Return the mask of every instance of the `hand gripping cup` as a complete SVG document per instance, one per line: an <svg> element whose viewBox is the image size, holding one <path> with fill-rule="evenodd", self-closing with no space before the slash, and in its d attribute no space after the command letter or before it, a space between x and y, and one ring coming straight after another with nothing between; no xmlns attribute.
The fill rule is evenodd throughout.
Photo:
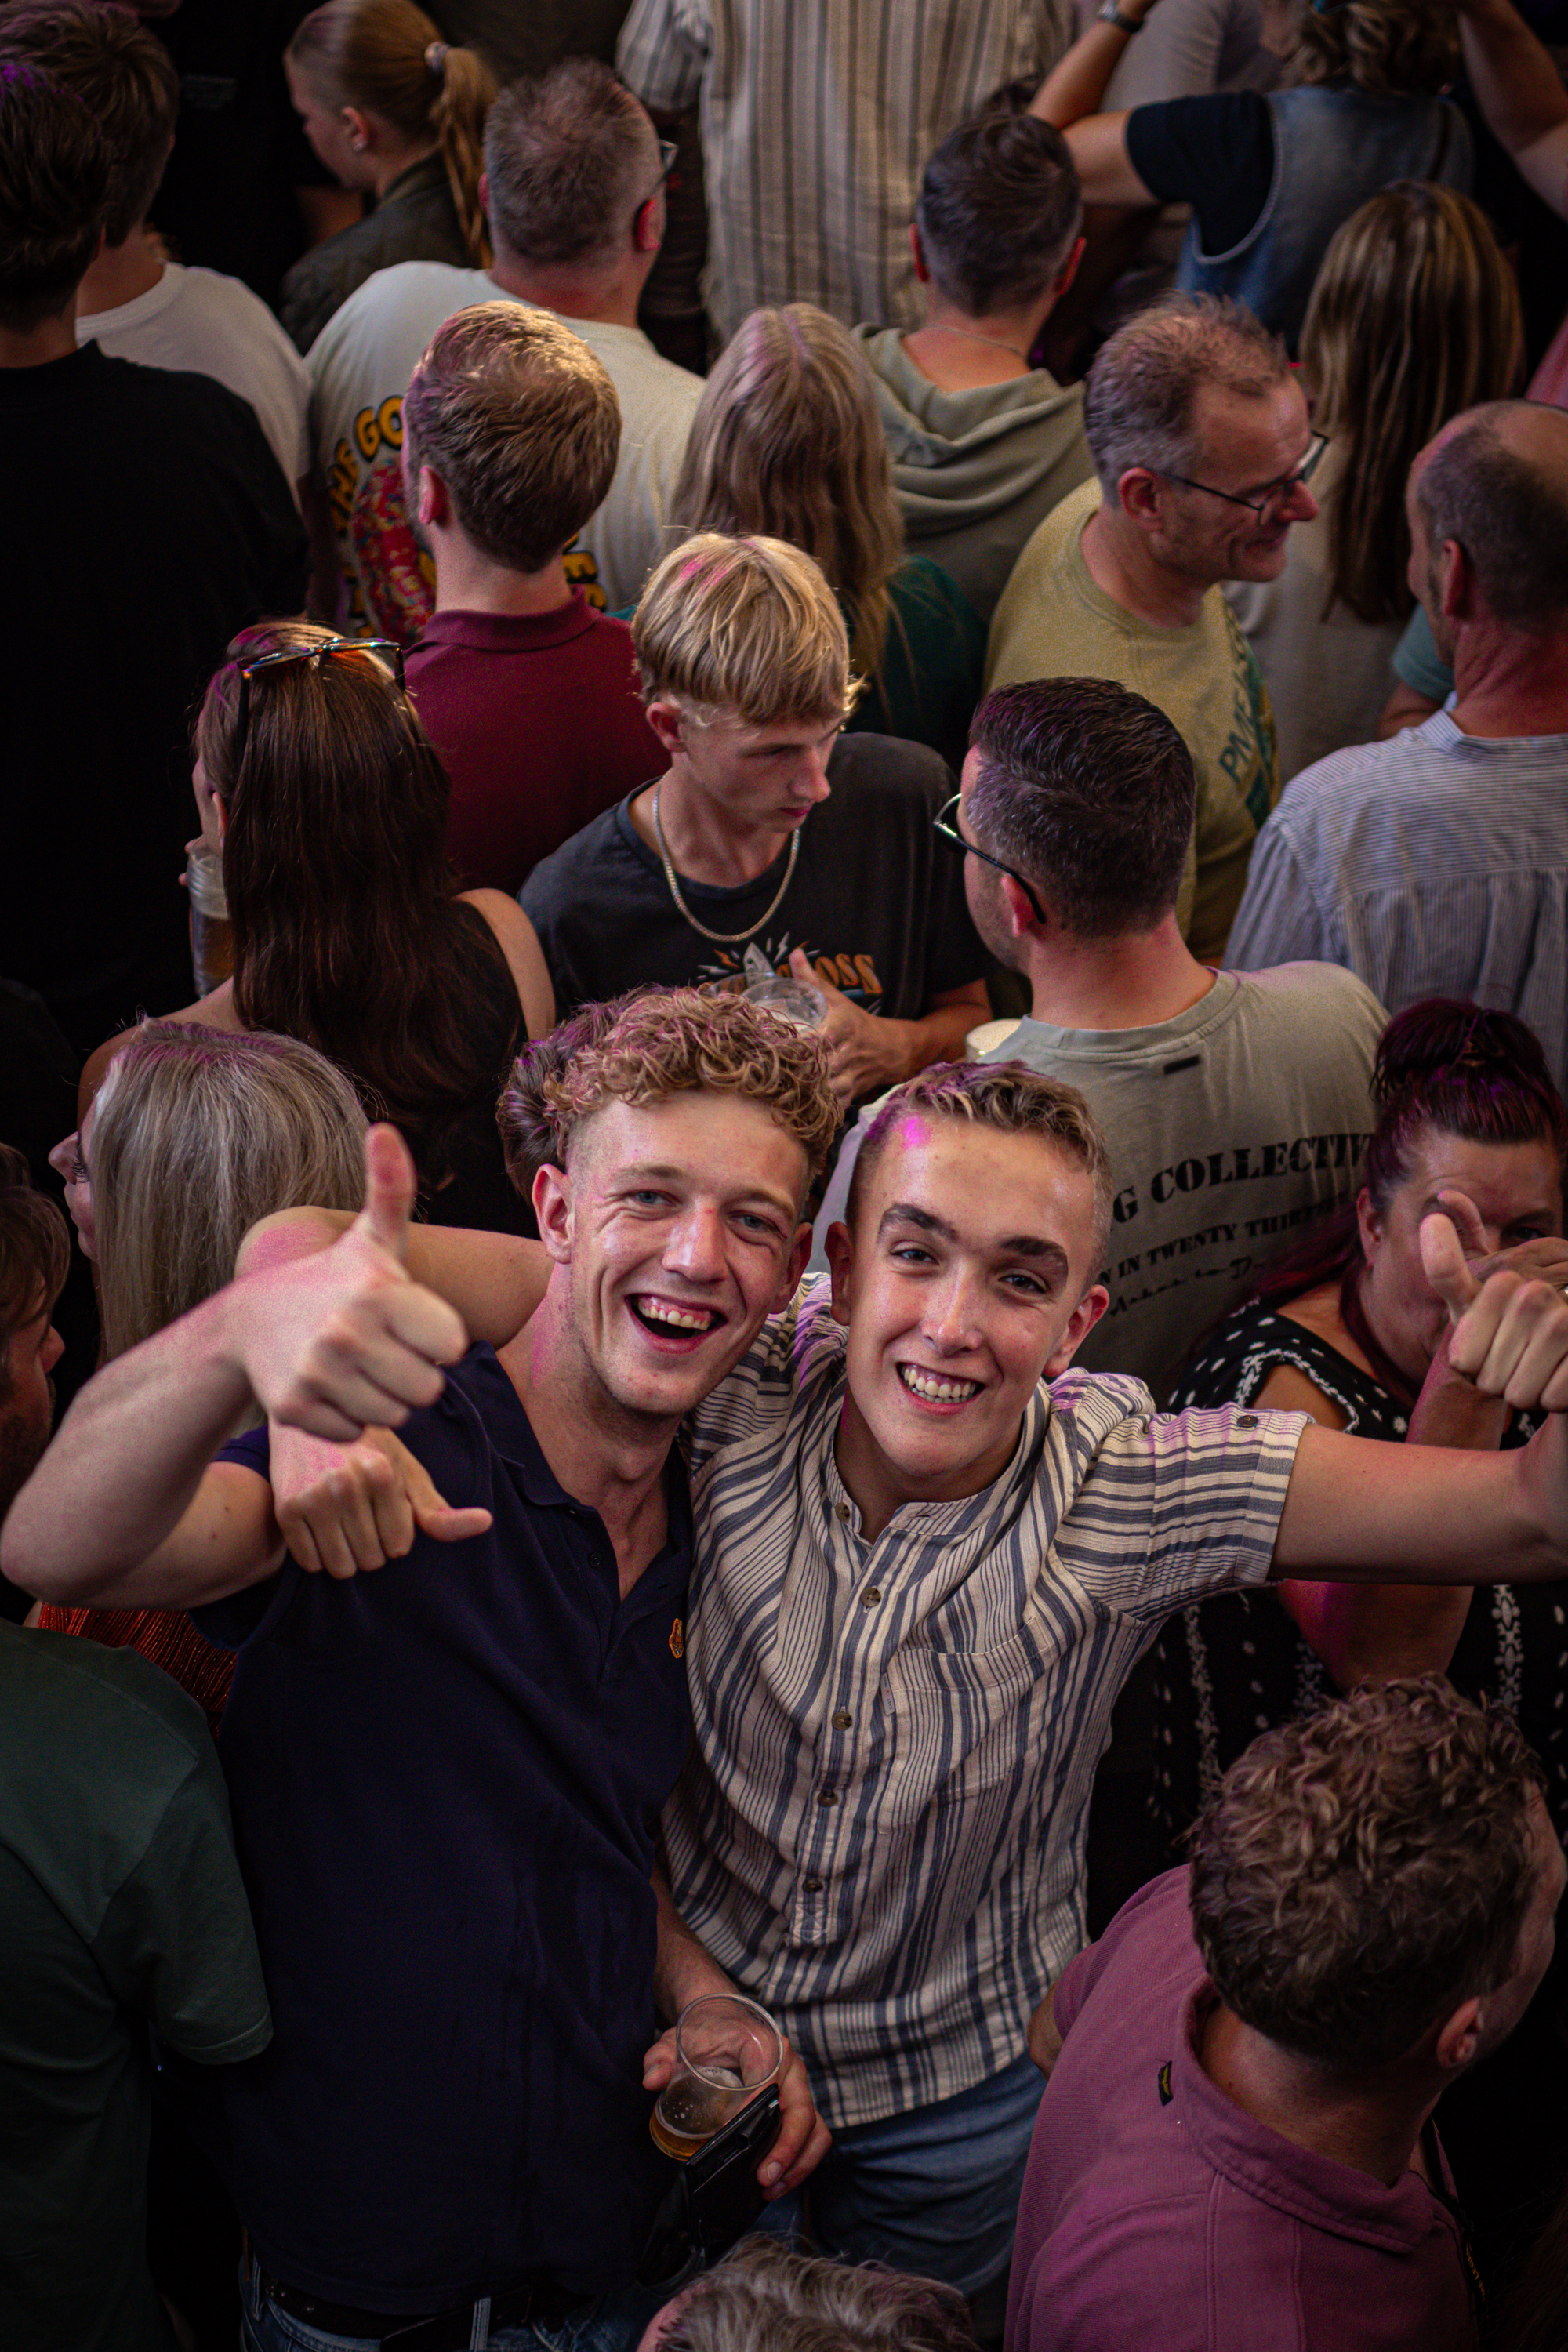
<svg viewBox="0 0 1568 2352"><path fill-rule="evenodd" d="M684 2163L780 2074L784 2052L783 2039L765 2011L742 1996L705 1996L687 2005L677 2022L675 2070L659 2096L649 2123L650 2135L663 2153Z"/></svg>

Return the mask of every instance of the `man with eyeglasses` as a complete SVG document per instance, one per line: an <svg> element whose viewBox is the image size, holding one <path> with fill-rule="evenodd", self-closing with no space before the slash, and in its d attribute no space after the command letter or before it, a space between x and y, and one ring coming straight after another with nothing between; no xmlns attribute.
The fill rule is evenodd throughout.
<svg viewBox="0 0 1568 2352"><path fill-rule="evenodd" d="M1099 478L1067 498L1027 542L994 614L986 668L990 688L1051 675L1112 677L1167 712L1192 752L1198 783L1194 856L1177 908L1182 933L1200 961L1219 962L1245 885L1252 843L1280 793L1274 718L1259 667L1220 588L1225 580L1273 580L1284 568L1289 528L1318 512L1308 484L1322 450L1280 343L1237 303L1176 294L1140 314L1104 345L1087 378L1083 423Z"/></svg>
<svg viewBox="0 0 1568 2352"><path fill-rule="evenodd" d="M554 312L602 362L614 385L623 423L619 452L608 491L565 555L567 580L603 609L631 605L668 542L667 520L701 381L662 358L637 325L637 303L664 237L666 181L675 154L607 65L580 56L504 89L487 118L482 192L495 258L489 272L414 261L375 273L330 320L310 351L317 466L325 484L348 602L343 625L415 642L434 608L434 567L409 514L403 478L403 396L437 331L458 310L505 298Z"/></svg>
<svg viewBox="0 0 1568 2352"><path fill-rule="evenodd" d="M964 861L969 908L984 945L1030 985L1030 1014L971 1034L971 1049L984 1064L1016 1061L1080 1089L1104 1130L1117 1187L1100 1282L1110 1305L1080 1342L1076 1360L1090 1371L1139 1377L1163 1407L1196 1331L1216 1322L1245 1297L1259 1269L1353 1195L1360 1156L1373 1122L1369 1082L1386 1013L1366 985L1331 963L1300 962L1247 974L1205 969L1181 939L1174 908L1195 805L1193 763L1172 722L1147 700L1106 679L1036 680L992 693L976 711L962 790L936 818L936 831ZM871 1108L842 1149L816 1229L822 1237L844 1213Z"/></svg>

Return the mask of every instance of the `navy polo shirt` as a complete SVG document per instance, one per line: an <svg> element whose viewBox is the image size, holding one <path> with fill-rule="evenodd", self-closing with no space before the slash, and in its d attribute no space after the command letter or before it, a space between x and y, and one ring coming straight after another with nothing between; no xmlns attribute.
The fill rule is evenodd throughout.
<svg viewBox="0 0 1568 2352"><path fill-rule="evenodd" d="M343 1583L287 1565L272 1581L197 1613L204 1631L240 1650L220 1747L276 2029L266 2054L223 2073L225 2166L260 2263L281 2279L334 2301L392 2313L434 2310L544 2272L587 2294L629 2282L661 2188L640 2063L654 2034L655 1833L689 1736L680 1630L692 1547L689 1493L678 1457L668 1470L669 1539L623 1603L613 1549L599 1517L560 1488L494 1350L479 1346L449 1373L442 1398L399 1432L450 1504L489 1508L491 1532L453 1546L418 1538L407 1558ZM237 1439L221 1457L266 1473L266 1433Z"/></svg>

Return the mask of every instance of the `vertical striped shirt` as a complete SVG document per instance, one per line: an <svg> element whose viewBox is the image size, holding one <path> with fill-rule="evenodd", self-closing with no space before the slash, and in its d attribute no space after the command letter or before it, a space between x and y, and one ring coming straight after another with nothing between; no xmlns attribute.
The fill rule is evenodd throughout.
<svg viewBox="0 0 1568 2352"><path fill-rule="evenodd" d="M1467 735L1447 709L1388 741L1344 749L1297 775L1258 836L1226 955L1230 966L1253 971L1299 957L1336 963L1356 972L1392 1013L1431 994L1459 998L1517 1014L1536 1032L1559 1086L1568 1089L1568 735L1497 739Z"/></svg>
<svg viewBox="0 0 1568 2352"><path fill-rule="evenodd" d="M700 101L710 221L709 308L724 340L754 307L801 300L816 304L847 324L917 325L920 319L908 235L925 164L935 147L1005 81L1044 73L1070 41L1068 0L635 0L617 48L621 75L650 108L673 113Z"/></svg>
<svg viewBox="0 0 1568 2352"><path fill-rule="evenodd" d="M697 1739L664 1822L677 1904L721 1964L777 2014L809 2064L820 2109L839 2128L953 2095L1018 2056L1030 2011L1085 1940L1084 1845L1090 1786L1124 1675L1166 1614L1202 1594L1265 1580L1303 1417L1236 1411L1159 1417L1141 1382L1070 1371L1030 1401L1012 1465L993 1486L959 1502L906 1505L876 1540L867 1540L833 1456L844 1391L844 1332L830 1319L826 1286L809 1281L690 1423L697 1552L686 1643Z"/></svg>

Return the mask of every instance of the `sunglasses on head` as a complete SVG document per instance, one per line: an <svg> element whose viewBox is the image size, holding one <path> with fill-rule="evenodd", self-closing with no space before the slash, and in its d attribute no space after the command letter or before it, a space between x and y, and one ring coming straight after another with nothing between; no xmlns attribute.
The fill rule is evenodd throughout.
<svg viewBox="0 0 1568 2352"><path fill-rule="evenodd" d="M405 691L403 650L397 642L383 638L359 640L337 636L312 646L284 649L262 655L239 667L239 691L233 762L237 771L247 735L252 679L288 666L308 664L321 669L329 658L348 659L367 656L380 674L375 656L390 657L397 691Z"/></svg>

